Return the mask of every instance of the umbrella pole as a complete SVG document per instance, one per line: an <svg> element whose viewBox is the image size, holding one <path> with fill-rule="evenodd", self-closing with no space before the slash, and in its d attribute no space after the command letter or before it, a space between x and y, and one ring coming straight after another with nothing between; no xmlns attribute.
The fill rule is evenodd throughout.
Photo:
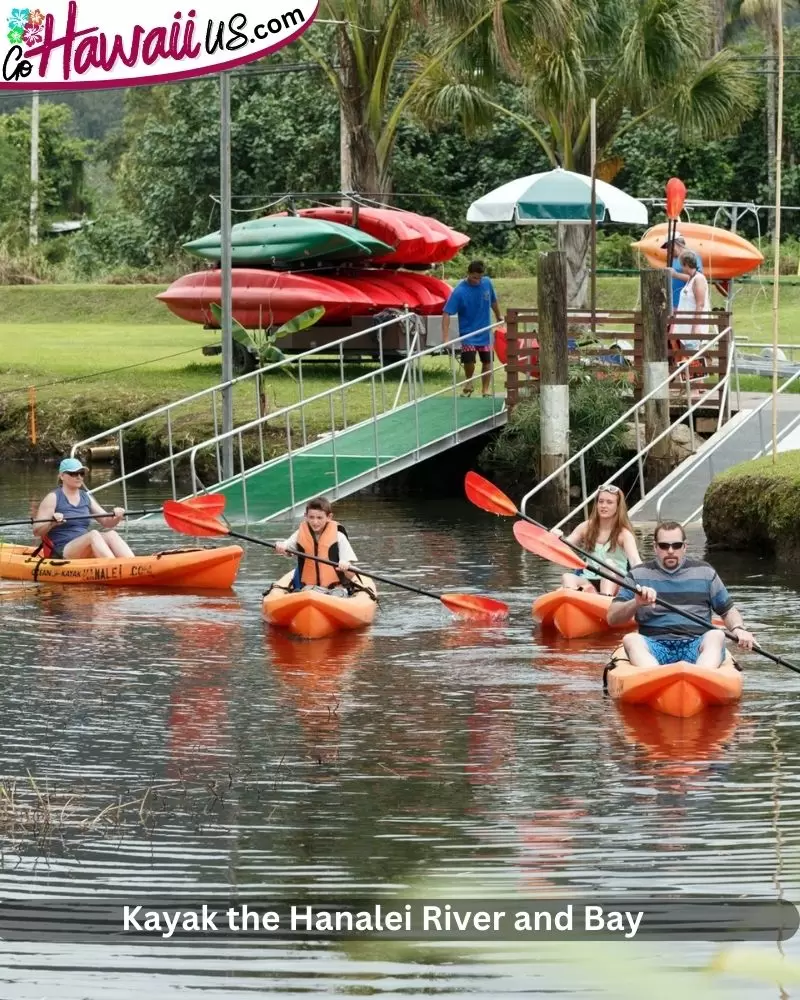
<svg viewBox="0 0 800 1000"><path fill-rule="evenodd" d="M591 286L591 331L593 338L596 332L596 324L597 292L596 288L597 256L596 183L596 99L592 97L590 111L591 173L591 270L590 278Z"/></svg>

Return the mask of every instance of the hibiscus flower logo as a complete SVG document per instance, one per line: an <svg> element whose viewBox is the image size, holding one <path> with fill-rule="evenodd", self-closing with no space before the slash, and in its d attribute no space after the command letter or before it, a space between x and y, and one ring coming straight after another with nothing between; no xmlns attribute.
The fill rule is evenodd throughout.
<svg viewBox="0 0 800 1000"><path fill-rule="evenodd" d="M7 20L9 30L7 35L8 41L12 44L19 45L24 43L28 48L43 43L43 28L46 18L46 13L37 8L32 10L27 8L13 8Z"/></svg>
<svg viewBox="0 0 800 1000"><path fill-rule="evenodd" d="M10 15L7 19L8 27L8 32L7 36L8 40L12 45L21 44L23 40L25 27L28 22L30 11L26 8L13 8Z"/></svg>
<svg viewBox="0 0 800 1000"><path fill-rule="evenodd" d="M36 9L29 12L27 26L41 27L44 23L47 15L38 9Z"/></svg>

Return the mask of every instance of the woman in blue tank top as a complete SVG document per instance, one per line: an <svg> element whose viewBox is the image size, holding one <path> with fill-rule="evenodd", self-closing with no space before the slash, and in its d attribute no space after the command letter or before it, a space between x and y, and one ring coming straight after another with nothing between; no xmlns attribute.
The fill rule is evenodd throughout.
<svg viewBox="0 0 800 1000"><path fill-rule="evenodd" d="M113 528L125 517L123 508L115 508L111 515L99 517L108 514L83 487L83 478L87 470L77 458L66 458L60 463L57 488L46 496L38 508L36 519L47 523L34 524L34 534L42 539L45 556L67 559L133 557L133 552ZM91 517L96 517L106 530L102 531L90 528Z"/></svg>
<svg viewBox="0 0 800 1000"><path fill-rule="evenodd" d="M628 516L624 494L616 485L606 484L598 491L590 518L582 523L566 539L614 567L621 575L625 575L628 569L640 564L641 560ZM619 587L592 571L591 560L587 568L573 573L564 573L561 585L568 589L582 590L610 595L615 595Z"/></svg>

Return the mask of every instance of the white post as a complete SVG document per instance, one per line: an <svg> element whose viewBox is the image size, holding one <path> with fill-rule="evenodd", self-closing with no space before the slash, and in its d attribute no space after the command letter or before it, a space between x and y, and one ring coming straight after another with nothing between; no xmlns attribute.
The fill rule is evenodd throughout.
<svg viewBox="0 0 800 1000"><path fill-rule="evenodd" d="M220 121L221 211L220 227L221 249L222 368L223 434L233 430L233 388L227 384L233 379L232 316L231 180L230 75L224 71L220 76L220 91L221 113ZM227 480L233 476L233 438L229 437L223 441L222 460L223 478Z"/></svg>
<svg viewBox="0 0 800 1000"><path fill-rule="evenodd" d="M782 198L781 185L783 126L784 56L783 35L783 4L781 0L775 4L774 14L777 20L775 27L778 45L778 80L776 136L775 205L774 249L773 306L772 347L773 351L772 388L772 459L774 465L777 460L778 358L778 337L780 255L781 209Z"/></svg>
<svg viewBox="0 0 800 1000"><path fill-rule="evenodd" d="M37 90L32 93L31 118L31 143L30 176L31 191L30 196L29 229L29 245L34 248L38 243L39 173L39 121L40 117L39 94Z"/></svg>

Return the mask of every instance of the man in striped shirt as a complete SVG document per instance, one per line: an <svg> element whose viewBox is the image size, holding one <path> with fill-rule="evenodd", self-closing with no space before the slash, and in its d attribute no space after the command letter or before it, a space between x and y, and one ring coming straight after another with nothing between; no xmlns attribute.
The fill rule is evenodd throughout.
<svg viewBox="0 0 800 1000"><path fill-rule="evenodd" d="M635 618L639 632L626 634L623 641L626 653L631 662L643 667L652 667L685 661L707 668L717 668L725 658L724 634L722 630L712 628L712 612L721 616L729 630L736 633L738 645L745 649L752 649L755 639L744 627L742 617L714 568L704 561L686 558L686 535L678 522L668 521L657 525L654 534L656 558L632 568L626 575L642 588L638 594L629 588L621 588L608 609L607 620L612 627L626 624ZM708 629L654 603L659 596L670 603L707 620Z"/></svg>

